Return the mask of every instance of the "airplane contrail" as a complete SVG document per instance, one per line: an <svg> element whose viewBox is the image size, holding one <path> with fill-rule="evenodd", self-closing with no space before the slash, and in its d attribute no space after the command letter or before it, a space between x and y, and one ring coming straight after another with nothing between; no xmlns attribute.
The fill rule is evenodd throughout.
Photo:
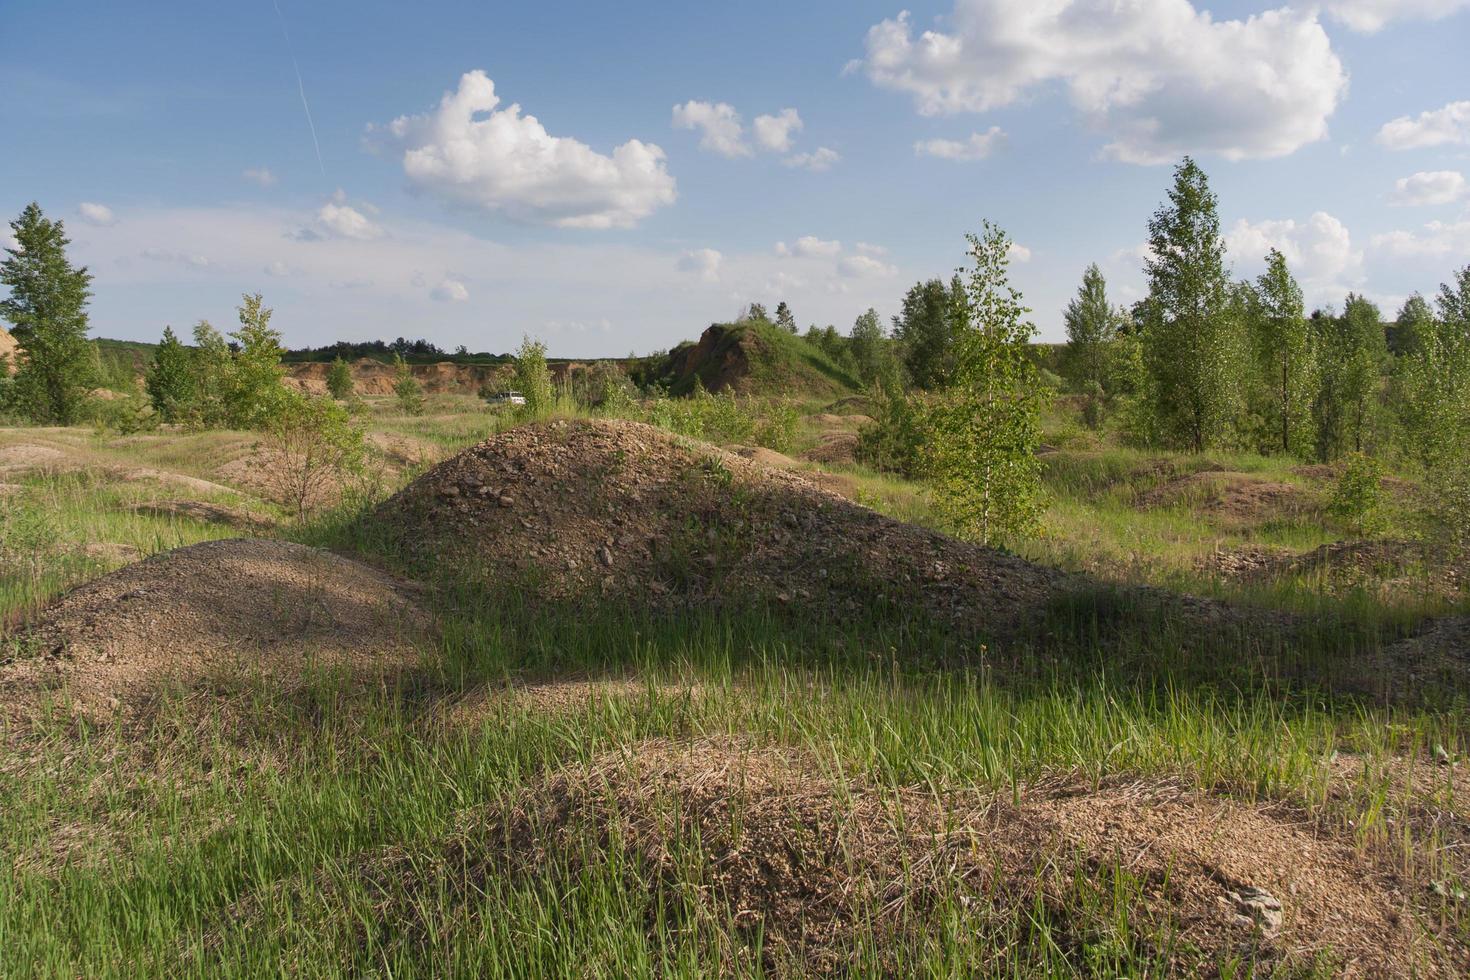
<svg viewBox="0 0 1470 980"><path fill-rule="evenodd" d="M325 169L318 139L300 71L289 36L284 18L278 0L272 0L289 54L292 61L298 83L298 89L312 138L321 173L325 178Z"/></svg>

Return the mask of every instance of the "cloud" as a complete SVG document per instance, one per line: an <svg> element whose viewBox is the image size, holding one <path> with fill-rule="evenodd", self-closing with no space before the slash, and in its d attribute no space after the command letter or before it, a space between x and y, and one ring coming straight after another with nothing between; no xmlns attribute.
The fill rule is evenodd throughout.
<svg viewBox="0 0 1470 980"><path fill-rule="evenodd" d="M1467 184L1463 175L1456 171L1432 171L1416 173L1396 181L1394 194L1391 198L1391 203L1409 206L1443 205L1453 203L1466 195Z"/></svg>
<svg viewBox="0 0 1470 980"><path fill-rule="evenodd" d="M724 256L720 251L710 248L702 248L682 253L678 261L678 267L680 271L700 274L700 278L706 281L716 281L719 277L719 268Z"/></svg>
<svg viewBox="0 0 1470 980"><path fill-rule="evenodd" d="M268 167L245 169L242 173L242 178L246 180L257 184L262 187L269 187L277 184L277 177Z"/></svg>
<svg viewBox="0 0 1470 980"><path fill-rule="evenodd" d="M1363 33L1374 33L1393 20L1436 20L1470 8L1470 0L1322 0L1321 8L1334 18L1354 30Z"/></svg>
<svg viewBox="0 0 1470 980"><path fill-rule="evenodd" d="M966 140L933 139L915 142L914 149L916 155L927 156L956 161L974 161L986 159L1007 140L1006 134L997 126L992 126L986 133L974 133Z"/></svg>
<svg viewBox="0 0 1470 980"><path fill-rule="evenodd" d="M263 267L263 272L269 276L282 278L294 276L299 274L299 270L283 261L277 259L269 263Z"/></svg>
<svg viewBox="0 0 1470 980"><path fill-rule="evenodd" d="M1457 222L1432 221L1425 225L1421 231L1415 232L1400 230L1374 236L1371 242L1373 248L1400 258L1441 258L1447 256L1463 256L1470 253L1470 219Z"/></svg>
<svg viewBox="0 0 1470 980"><path fill-rule="evenodd" d="M519 221L563 227L601 229L629 227L676 199L676 184L665 168L665 155L660 147L631 138L607 156L572 138L551 136L534 115L523 116L518 103L501 110L492 80L481 70L464 73L455 92L446 92L436 108L425 114L399 117L385 126L368 128L368 145L402 149L402 167L412 186L452 204L469 205Z"/></svg>
<svg viewBox="0 0 1470 980"><path fill-rule="evenodd" d="M791 149L793 134L802 130L804 124L795 108L783 108L778 115L759 115L753 120L752 129L757 145L766 152L785 153Z"/></svg>
<svg viewBox="0 0 1470 980"><path fill-rule="evenodd" d="M1250 222L1241 218L1225 236L1227 251L1248 275L1264 269L1264 257L1274 247L1284 255L1292 272L1301 285L1310 305L1320 306L1340 299L1342 294L1360 285L1363 280L1363 251L1354 247L1349 230L1340 220L1328 213L1319 211L1302 223L1291 219Z"/></svg>
<svg viewBox="0 0 1470 980"><path fill-rule="evenodd" d="M1008 253L1008 257L1012 263L1022 264L1030 262L1033 256L1033 250L1017 242L1013 241L1009 243Z"/></svg>
<svg viewBox="0 0 1470 980"><path fill-rule="evenodd" d="M860 254L868 255L876 257L881 257L889 254L889 249L880 245L859 241L854 244L854 249Z"/></svg>
<svg viewBox="0 0 1470 980"><path fill-rule="evenodd" d="M466 286L462 281L452 278L444 278L430 293L432 299L442 302L466 302L469 298L469 292Z"/></svg>
<svg viewBox="0 0 1470 980"><path fill-rule="evenodd" d="M788 167L800 168L815 172L824 172L841 159L839 152L827 147L820 147L815 151L797 154L786 158L782 161Z"/></svg>
<svg viewBox="0 0 1470 980"><path fill-rule="evenodd" d="M892 265L868 255L857 254L843 257L838 264L838 271L842 276L850 278L884 278L896 275L897 269Z"/></svg>
<svg viewBox="0 0 1470 980"><path fill-rule="evenodd" d="M327 236L364 241L374 240L383 236L383 229L353 207L345 204L329 202L317 212L317 227Z"/></svg>
<svg viewBox="0 0 1470 980"><path fill-rule="evenodd" d="M1108 137L1105 156L1142 165L1171 161L1186 153L1215 153L1232 160L1283 156L1327 136L1327 122L1346 91L1347 75L1314 11L1272 10L1241 20L1217 20L1185 0L1047 0L956 0L949 31L929 30L915 36L907 11L870 28L862 67L874 85L910 94L922 115L983 112L1006 107L1059 82L1088 123Z"/></svg>
<svg viewBox="0 0 1470 980"><path fill-rule="evenodd" d="M790 256L807 258L814 257L831 257L841 253L841 241L831 240L823 240L814 236L807 235L800 238L790 245L783 241L776 243L775 250L776 254L783 257Z"/></svg>
<svg viewBox="0 0 1470 980"><path fill-rule="evenodd" d="M78 212L82 220L89 224L100 226L108 226L115 223L116 219L111 209L104 205L92 202L80 202Z"/></svg>
<svg viewBox="0 0 1470 980"><path fill-rule="evenodd" d="M729 104L691 100L683 104L674 106L672 112L672 123L676 128L701 130L700 148L730 158L750 156L753 152L744 139L744 127L740 114Z"/></svg>
<svg viewBox="0 0 1470 980"><path fill-rule="evenodd" d="M1449 103L1441 109L1425 111L1415 117L1401 116L1383 125L1375 138L1378 143L1392 150L1407 150L1457 144L1470 144L1470 100Z"/></svg>
<svg viewBox="0 0 1470 980"><path fill-rule="evenodd" d="M151 261L183 265L198 269L210 268L214 263L206 256L200 253L183 250L172 250L155 247L146 247L139 253L141 257Z"/></svg>

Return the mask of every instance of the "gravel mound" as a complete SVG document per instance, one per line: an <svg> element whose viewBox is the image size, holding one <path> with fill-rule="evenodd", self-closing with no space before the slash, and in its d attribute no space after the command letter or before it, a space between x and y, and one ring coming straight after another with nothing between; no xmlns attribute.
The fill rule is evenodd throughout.
<svg viewBox="0 0 1470 980"><path fill-rule="evenodd" d="M1256 959L1263 975L1293 975L1320 955L1350 976L1456 976L1466 965L1463 943L1432 925L1428 889L1399 877L1388 862L1318 830L1289 811L1200 794L1168 782L1116 782L1095 787L1064 778L1001 796L881 787L827 771L815 759L793 750L753 747L731 739L684 741L653 739L545 774L507 801L470 806L440 840L368 854L356 870L379 912L404 925L403 942L433 943L415 924L416 910L454 895L471 932L488 884L594 872L603 863L637 869L673 925L697 931L730 931L739 942L760 941L761 968L775 975L841 974L855 968L853 943L872 929L880 957L891 954L957 906L977 933L1042 915L1058 941L1074 953L1108 932L1115 887L1129 888L1135 941L1151 946L1168 975L1195 976L1232 954ZM993 962L1030 972L1009 942L996 942Z"/></svg>
<svg viewBox="0 0 1470 980"><path fill-rule="evenodd" d="M878 607L925 614L967 632L1004 633L1020 629L1065 580L1054 570L881 516L794 473L775 470L643 424L612 420L546 423L509 430L438 465L379 508L375 516L424 557L458 559L508 583L528 583L548 597L607 596L672 608L715 604L801 606L841 618Z"/></svg>
<svg viewBox="0 0 1470 980"><path fill-rule="evenodd" d="M289 543L264 540L223 540L203 543L163 553L90 582L57 600L33 623L5 637L0 645L0 713L23 719L48 702L67 705L73 712L94 720L134 712L167 687L194 689L236 674L267 675L284 687L304 682L314 671L344 669L352 676L384 675L417 666L421 661L413 640L430 629L428 615L412 600L409 587L373 569L323 551Z"/></svg>

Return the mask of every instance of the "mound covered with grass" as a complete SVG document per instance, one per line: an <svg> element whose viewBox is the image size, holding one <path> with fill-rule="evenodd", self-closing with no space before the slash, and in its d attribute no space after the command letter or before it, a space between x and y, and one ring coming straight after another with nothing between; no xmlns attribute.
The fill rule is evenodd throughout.
<svg viewBox="0 0 1470 980"><path fill-rule="evenodd" d="M0 653L0 710L23 719L52 704L94 720L136 712L155 696L170 689L194 689L262 675L276 685L300 685L315 671L345 671L354 676L382 676L415 666L421 661L413 641L429 630L429 620L406 585L364 565L321 551L290 543L262 540L219 540L165 552L92 581L57 600L32 623L5 637Z"/></svg>
<svg viewBox="0 0 1470 980"><path fill-rule="evenodd" d="M1243 975L1297 975L1315 970L1358 976L1454 976L1466 965L1463 944L1441 933L1429 909L1430 894L1348 840L1320 832L1292 811L1203 794L1166 781L1111 780L1099 786L1064 778L1001 794L880 785L845 774L796 749L758 746L733 738L686 740L655 738L539 774L508 795L470 804L438 835L365 853L325 893L344 886L374 909L373 939L390 959L406 948L425 956L454 937L497 931L488 909L534 907L543 889L568 888L592 897L639 880L644 907L627 909L651 945L690 944L725 973L902 975L947 947L957 973L1040 975L1064 962L1147 964L1160 975L1200 975L1235 965ZM261 911L249 897L232 912L247 921Z"/></svg>
<svg viewBox="0 0 1470 980"><path fill-rule="evenodd" d="M616 597L655 607L789 607L848 619L883 611L914 615L967 633L1005 633L1021 630L1064 580L1060 572L885 517L804 479L644 424L622 421L558 421L508 430L436 466L375 511L374 522L427 562L445 558L471 566L482 575L557 598Z"/></svg>
<svg viewBox="0 0 1470 980"><path fill-rule="evenodd" d="M819 397L834 397L857 390L861 386L855 377L812 343L764 321L748 321L731 324L715 324L706 329L697 342L687 342L673 349L656 373L674 396L689 394L698 384L711 393L730 389L741 394L789 395L793 392Z"/></svg>

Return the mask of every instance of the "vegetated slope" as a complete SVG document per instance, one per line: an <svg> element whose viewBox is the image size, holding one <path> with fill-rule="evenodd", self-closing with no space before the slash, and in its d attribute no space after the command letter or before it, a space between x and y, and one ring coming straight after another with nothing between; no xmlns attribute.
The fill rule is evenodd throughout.
<svg viewBox="0 0 1470 980"><path fill-rule="evenodd" d="M730 389L742 394L793 394L833 397L853 392L861 387L855 377L832 362L824 352L800 337L760 320L731 324L715 324L706 329L697 342L687 342L674 348L654 378L666 385L672 395L686 395L694 389L696 380L712 393Z"/></svg>
<svg viewBox="0 0 1470 980"><path fill-rule="evenodd" d="M455 558L511 584L527 583L549 597L570 598L588 594L623 598L657 607L722 606L808 606L829 615L851 618L886 609L918 614L968 635L1012 632L1026 624L1064 582L1061 572L878 515L790 472L781 472L641 423L610 420L548 423L511 429L440 464L381 506L375 517L409 548L428 558Z"/></svg>
<svg viewBox="0 0 1470 980"><path fill-rule="evenodd" d="M173 686L187 690L238 676L267 675L277 684L300 685L315 670L345 670L353 676L379 676L400 672L420 663L413 640L429 628L428 618L400 582L366 566L323 551L285 542L235 539L206 542L166 552L99 578L65 595L0 646L0 711L22 719L52 701L92 719L137 712L153 696Z"/></svg>
<svg viewBox="0 0 1470 980"><path fill-rule="evenodd" d="M838 773L804 752L725 739L687 741L656 738L542 774L511 798L470 804L443 836L368 853L351 869L375 908L380 940L426 952L460 931L481 932L491 901L542 884L572 881L594 889L611 868L628 868L648 883L650 941L658 942L661 927L690 935L729 930L728 971L751 956L772 975L846 974L874 956L883 973L904 974L902 952L956 918L995 972L1033 973L1039 946L1076 956L1091 943L1127 942L1164 975L1200 975L1233 956L1256 961L1264 973L1309 969L1324 949L1342 972L1359 976L1453 976L1466 966L1464 947L1451 936L1437 938L1424 892L1377 855L1363 855L1349 836L1323 832L1290 810L1244 804L1187 790L1167 781L1106 780L1101 786L1063 777L1004 794L885 787ZM1118 890L1125 891L1130 932L1115 936ZM264 910L249 897L229 914L248 921ZM422 909L453 909L450 920L424 920ZM877 941L865 954L856 944Z"/></svg>

